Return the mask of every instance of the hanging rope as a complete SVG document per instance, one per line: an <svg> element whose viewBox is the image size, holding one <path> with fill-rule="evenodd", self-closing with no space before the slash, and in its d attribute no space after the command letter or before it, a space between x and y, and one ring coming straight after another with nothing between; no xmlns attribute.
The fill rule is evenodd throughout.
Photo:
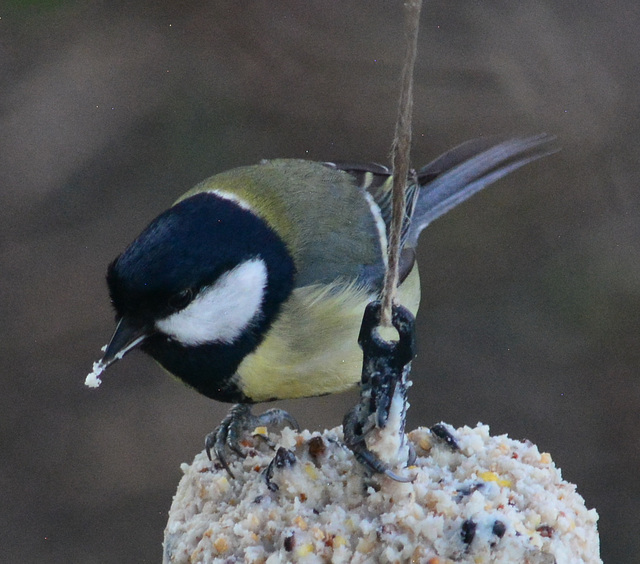
<svg viewBox="0 0 640 564"><path fill-rule="evenodd" d="M392 193L392 217L388 247L388 266L381 298L382 303L381 326L391 326L392 310L398 282L398 268L402 227L405 213L405 190L409 171L411 140L412 136L411 125L413 102L413 75L417 51L417 41L422 0L409 0L404 3L406 46L404 63L401 78L401 88L395 134L392 146L393 184Z"/></svg>
<svg viewBox="0 0 640 564"><path fill-rule="evenodd" d="M414 317L410 311L394 302L398 276L398 267L402 228L405 216L405 190L409 173L411 134L412 94L413 71L417 50L417 38L421 0L412 0L404 3L405 26L407 46L402 74L398 116L392 150L393 174L392 197L392 215L389 238L388 263L381 300L369 303L365 310L358 340L363 352L363 362L359 403L345 415L343 422L344 440L359 462L372 474L383 474L396 481L406 482L412 479L395 472L393 468L406 467L411 461L411 451L404 431L408 406L407 396L412 359L415 354ZM398 336L397 340L383 338L376 330L382 326L395 327Z"/></svg>

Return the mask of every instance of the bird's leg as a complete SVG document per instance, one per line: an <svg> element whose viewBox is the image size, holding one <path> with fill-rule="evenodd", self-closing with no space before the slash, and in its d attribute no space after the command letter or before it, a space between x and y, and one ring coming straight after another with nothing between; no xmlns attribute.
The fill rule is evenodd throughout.
<svg viewBox="0 0 640 564"><path fill-rule="evenodd" d="M235 404L218 427L212 432L207 435L205 439L205 449L210 460L213 460L211 450L214 450L216 459L220 462L227 472L233 477L233 474L230 469L226 460L225 451L227 447L234 451L240 456L244 456L239 444L239 440L242 432L251 425L250 420L252 416L249 404Z"/></svg>
<svg viewBox="0 0 640 564"><path fill-rule="evenodd" d="M216 458L232 478L235 477L230 469L226 457L226 449L231 450L241 457L246 456L239 443L244 432L259 426L281 426L287 424L299 431L299 426L296 420L287 412L281 409L271 409L257 416L253 415L249 404L235 404L221 423L212 433L208 434L205 440L205 449L210 460L214 460L211 453L213 449ZM272 446L270 442L266 441Z"/></svg>
<svg viewBox="0 0 640 564"><path fill-rule="evenodd" d="M414 317L408 310L400 306L393 306L392 323L398 332L399 338L398 342L388 342L382 339L377 332L380 321L381 302L372 302L366 308L358 341L363 351L363 366L361 384L360 402L345 416L343 424L345 445L352 450L356 459L371 473L382 473L397 481L411 481L398 475L391 470L388 463L380 459L378 455L367 447L366 437L374 428L383 429L387 426L393 401L401 401L401 409L400 418L392 432L398 433L399 445L405 444L404 427L407 404L407 390L410 385L409 378L411 362L414 356ZM410 465L415 459L415 453L409 445L407 461Z"/></svg>

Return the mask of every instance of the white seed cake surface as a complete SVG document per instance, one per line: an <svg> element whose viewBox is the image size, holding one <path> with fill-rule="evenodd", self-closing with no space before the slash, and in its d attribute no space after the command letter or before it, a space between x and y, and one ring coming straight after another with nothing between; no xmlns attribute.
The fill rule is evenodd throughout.
<svg viewBox="0 0 640 564"><path fill-rule="evenodd" d="M411 483L398 483L386 477L368 478L342 442L342 427L321 433L297 432L288 429L270 436L271 440L295 453L295 463L272 470L273 491L267 486L264 471L275 455L259 436L245 442L248 457L228 456L235 479L209 461L205 453L198 454L191 465L182 464L183 476L173 502L165 532L164 563L267 563L291 562L310 563L386 563L417 562L429 564L463 563L498 563L559 564L600 563L596 510L587 510L574 485L562 480L561 473L547 453L540 453L535 445L489 434L488 426L448 428L460 447L458 451L424 427L408 434L418 456L413 467L395 471L415 477Z"/></svg>

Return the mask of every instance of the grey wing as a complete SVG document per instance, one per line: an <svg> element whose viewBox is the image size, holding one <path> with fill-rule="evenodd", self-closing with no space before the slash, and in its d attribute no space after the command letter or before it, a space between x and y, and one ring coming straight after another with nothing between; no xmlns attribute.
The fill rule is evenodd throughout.
<svg viewBox="0 0 640 564"><path fill-rule="evenodd" d="M324 164L346 172L351 175L357 186L369 193L378 207L388 236L391 224L392 210L392 192L393 174L391 168L375 163L362 164L343 162L332 162ZM401 239L401 246L404 246L404 242L408 233L412 216L420 188L419 183L413 182L408 182L405 195L406 203ZM417 178L415 171L411 171L411 177Z"/></svg>
<svg viewBox="0 0 640 564"><path fill-rule="evenodd" d="M392 187L393 177L391 169L385 166L375 163L362 164L345 162L326 162L325 165L347 173L351 176L357 186L369 194L379 209L380 215L384 224L385 234L388 239L392 213ZM376 264L363 266L358 276L358 282L370 288L374 291L381 291L384 281L386 264L381 262ZM420 186L415 182L406 186L406 206L401 238L401 247L404 247L404 242L408 236L411 223L411 218L419 192ZM415 253L413 249L408 248L402 250L399 261L399 281L401 284L411 271L415 262Z"/></svg>
<svg viewBox="0 0 640 564"><path fill-rule="evenodd" d="M555 138L546 134L514 138L500 143L493 138L485 138L468 141L442 155L416 172L412 171L407 182L405 218L402 229L400 267L400 282L409 274L415 261L415 247L421 231L430 223L487 186L526 164L557 151L553 144ZM387 167L377 164L358 164L342 162L330 162L323 165L349 173L358 186L368 192L378 206L388 234L391 222L392 204L392 171ZM381 289L384 277L384 264L377 264L363 267L358 279L372 288Z"/></svg>

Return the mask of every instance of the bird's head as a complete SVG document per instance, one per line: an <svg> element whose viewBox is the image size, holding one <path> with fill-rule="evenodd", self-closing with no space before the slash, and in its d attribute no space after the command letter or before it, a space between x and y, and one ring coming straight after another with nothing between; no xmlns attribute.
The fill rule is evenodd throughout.
<svg viewBox="0 0 640 564"><path fill-rule="evenodd" d="M213 348L238 351L231 364L255 348L292 289L295 267L285 244L276 232L243 203L219 193L203 192L184 199L156 218L108 268L107 281L118 325L102 360L104 368L120 358L129 351L139 346L175 374L185 379L174 366L186 362L184 354L190 351L209 351Z"/></svg>

